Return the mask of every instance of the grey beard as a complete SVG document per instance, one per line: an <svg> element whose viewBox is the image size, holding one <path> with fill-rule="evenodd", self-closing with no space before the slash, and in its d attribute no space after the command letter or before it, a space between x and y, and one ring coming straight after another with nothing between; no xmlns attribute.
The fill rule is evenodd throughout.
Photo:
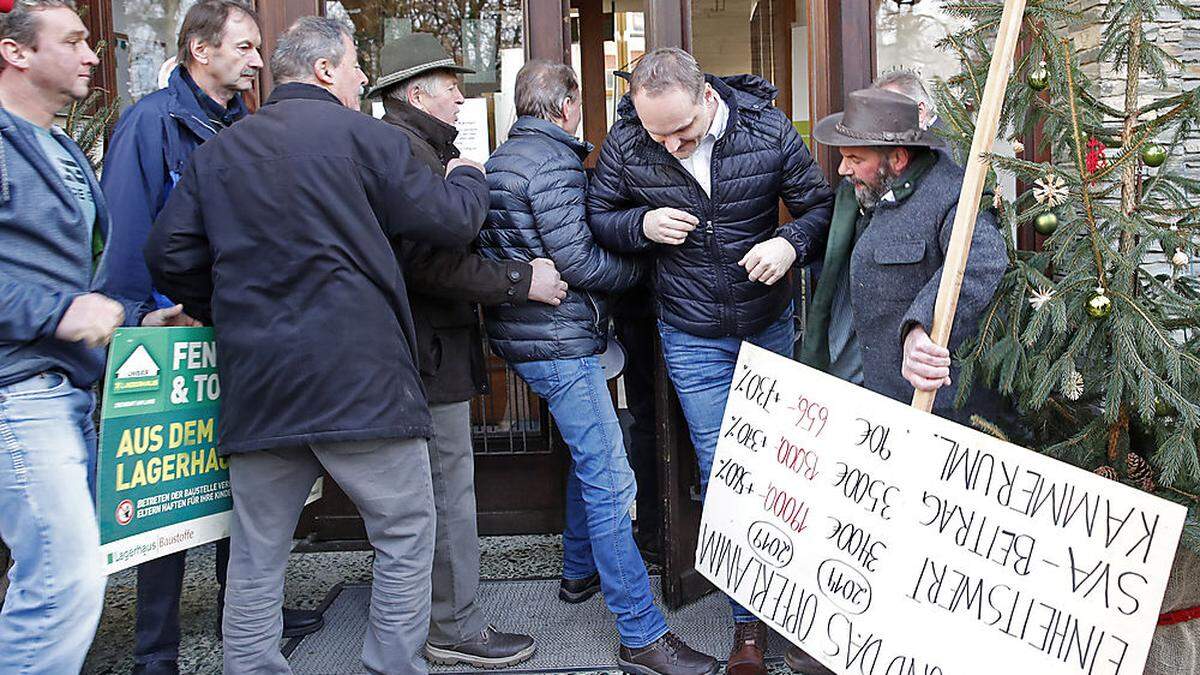
<svg viewBox="0 0 1200 675"><path fill-rule="evenodd" d="M855 190L856 196L861 207L868 210L874 208L885 194L891 191L897 177L890 172L890 168L885 165L879 167L877 173L878 187L873 187L864 183L855 183Z"/></svg>

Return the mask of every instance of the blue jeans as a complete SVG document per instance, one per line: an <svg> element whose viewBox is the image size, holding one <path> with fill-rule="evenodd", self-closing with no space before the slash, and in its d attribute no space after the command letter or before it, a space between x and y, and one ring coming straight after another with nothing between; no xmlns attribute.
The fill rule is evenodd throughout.
<svg viewBox="0 0 1200 675"><path fill-rule="evenodd" d="M660 320L659 327L664 359L669 377L676 390L689 430L689 435L695 450L700 470L702 499L706 492L721 425L742 339L737 337L710 338L693 335L675 328ZM747 337L746 341L791 359L795 332L790 305L778 320L757 334ZM731 599L734 622L757 621L754 615Z"/></svg>
<svg viewBox="0 0 1200 675"><path fill-rule="evenodd" d="M583 579L598 571L605 602L615 617L622 644L634 649L649 645L668 631L665 619L653 601L647 570L633 539L630 509L636 497L635 479L627 458L621 430L597 357L511 364L513 368L535 393L547 400L551 414L573 458L566 491L566 528L564 532L564 578Z"/></svg>
<svg viewBox="0 0 1200 675"><path fill-rule="evenodd" d="M11 550L14 564L9 573L10 585L0 616L0 673L79 673L97 627L103 604L106 578L101 571L98 527L89 484L89 470L95 463L96 437L91 418L94 401L92 393L75 388L63 374L52 371L0 388L0 535Z"/></svg>

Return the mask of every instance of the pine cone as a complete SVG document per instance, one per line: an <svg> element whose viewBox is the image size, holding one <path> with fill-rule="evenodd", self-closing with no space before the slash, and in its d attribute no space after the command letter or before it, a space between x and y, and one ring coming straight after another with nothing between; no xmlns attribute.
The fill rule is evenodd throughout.
<svg viewBox="0 0 1200 675"><path fill-rule="evenodd" d="M1110 480L1118 480L1118 475L1116 471L1113 467L1105 465L1094 470L1094 473Z"/></svg>
<svg viewBox="0 0 1200 675"><path fill-rule="evenodd" d="M1139 455L1131 452L1126 455L1126 466L1128 475L1131 481L1140 486L1142 490L1152 491L1154 487L1154 471L1147 461Z"/></svg>

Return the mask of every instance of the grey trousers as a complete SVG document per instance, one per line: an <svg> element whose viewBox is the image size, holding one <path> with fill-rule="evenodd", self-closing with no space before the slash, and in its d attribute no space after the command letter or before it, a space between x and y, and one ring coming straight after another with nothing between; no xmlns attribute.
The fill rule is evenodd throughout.
<svg viewBox="0 0 1200 675"><path fill-rule="evenodd" d="M421 651L428 632L431 590L430 573L433 555L434 506L426 442L422 439L386 439L356 442L325 443L232 455L228 464L234 506L224 614L224 672L233 675L288 674L292 671L279 650L282 628L283 582L292 536L309 490L324 467L357 507L375 552L369 622L362 657L368 672L401 675L428 673Z"/></svg>
<svg viewBox="0 0 1200 675"><path fill-rule="evenodd" d="M437 520L432 578L432 603L429 642L441 646L457 644L479 634L486 625L486 619L476 604L480 571L474 477L473 450L470 431L470 402L430 405L433 422L433 435L428 444Z"/></svg>

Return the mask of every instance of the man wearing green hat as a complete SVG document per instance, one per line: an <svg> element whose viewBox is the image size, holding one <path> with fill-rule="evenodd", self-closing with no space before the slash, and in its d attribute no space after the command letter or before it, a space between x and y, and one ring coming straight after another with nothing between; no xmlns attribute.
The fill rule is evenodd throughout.
<svg viewBox="0 0 1200 675"><path fill-rule="evenodd" d="M479 548L476 519L469 399L484 390L486 371L476 303L486 305L535 301L558 306L567 290L551 260L536 259L529 262L485 260L467 248L442 248L400 241L393 246L403 261L417 337L419 366L433 420L433 437L428 440L437 521L432 582L432 610L426 657L433 663L452 665L461 663L490 668L510 666L530 658L535 650L534 640L526 635L502 633L489 624L476 604L479 575ZM381 56L383 74L367 94L382 98L385 111L384 120L403 130L409 136L414 156L441 175L448 161L457 156L455 123L464 100L458 85L458 74L474 72L453 62L434 35L414 32L384 46Z"/></svg>

